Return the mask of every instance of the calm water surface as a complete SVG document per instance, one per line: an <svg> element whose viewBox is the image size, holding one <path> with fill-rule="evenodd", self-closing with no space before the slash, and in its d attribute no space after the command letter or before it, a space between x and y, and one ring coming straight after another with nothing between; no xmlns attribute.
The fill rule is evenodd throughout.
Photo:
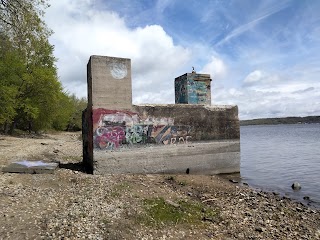
<svg viewBox="0 0 320 240"><path fill-rule="evenodd" d="M298 124L296 125L289 125L245 126L241 127L241 177L243 182L247 182L250 186L257 187L264 190L274 191L292 198L320 208L320 124ZM292 191L291 186L294 181L299 182L303 188L299 191ZM303 201L304 196L309 196L312 202Z"/></svg>

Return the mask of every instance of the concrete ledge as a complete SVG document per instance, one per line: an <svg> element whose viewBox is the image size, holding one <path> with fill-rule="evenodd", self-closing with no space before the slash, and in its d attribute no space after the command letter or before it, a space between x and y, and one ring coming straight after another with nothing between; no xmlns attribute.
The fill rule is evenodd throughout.
<svg viewBox="0 0 320 240"><path fill-rule="evenodd" d="M165 146L161 145L154 145L141 148L125 149L122 151L104 151L94 150L94 174L140 173L173 173L182 174L187 172L191 174L214 174L238 172L240 171L240 140L229 140L227 141L221 141L199 142L188 144L181 144Z"/></svg>

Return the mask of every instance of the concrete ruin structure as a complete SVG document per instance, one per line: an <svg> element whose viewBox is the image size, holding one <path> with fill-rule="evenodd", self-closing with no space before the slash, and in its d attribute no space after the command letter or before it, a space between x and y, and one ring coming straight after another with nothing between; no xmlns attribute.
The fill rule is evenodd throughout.
<svg viewBox="0 0 320 240"><path fill-rule="evenodd" d="M83 113L83 162L89 172L96 174L125 173L175 173L208 174L240 172L240 131L237 106L224 106L211 105L211 79L209 74L187 73L175 79L175 94L176 104L158 104L132 105L131 63L130 59L101 56L91 56L87 66L88 94L88 107Z"/></svg>
<svg viewBox="0 0 320 240"><path fill-rule="evenodd" d="M175 104L204 104L211 105L211 83L212 79L211 79L209 74L199 74L194 71L191 73L187 73L179 77L175 78Z"/></svg>

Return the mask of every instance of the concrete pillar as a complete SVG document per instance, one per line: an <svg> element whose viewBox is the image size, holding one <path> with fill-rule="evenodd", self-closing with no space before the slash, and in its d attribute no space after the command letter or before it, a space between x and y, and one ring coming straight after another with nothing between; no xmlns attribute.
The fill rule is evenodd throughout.
<svg viewBox="0 0 320 240"><path fill-rule="evenodd" d="M175 79L175 104L198 104L211 105L211 83L212 79L210 78L210 74L199 74L195 72L187 73L176 78Z"/></svg>
<svg viewBox="0 0 320 240"><path fill-rule="evenodd" d="M131 60L126 58L121 58L102 56L94 56L96 55L90 57L87 67L88 95L88 106L93 108L120 109L131 109L132 101L131 67Z"/></svg>

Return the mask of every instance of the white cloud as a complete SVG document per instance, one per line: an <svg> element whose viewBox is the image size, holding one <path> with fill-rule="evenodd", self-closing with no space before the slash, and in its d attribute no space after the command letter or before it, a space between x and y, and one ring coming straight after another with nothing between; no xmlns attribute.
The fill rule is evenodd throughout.
<svg viewBox="0 0 320 240"><path fill-rule="evenodd" d="M222 59L215 56L212 56L210 62L205 65L201 71L203 73L208 73L212 76L210 77L216 80L219 79L220 79L226 74L227 68L225 64Z"/></svg>
<svg viewBox="0 0 320 240"><path fill-rule="evenodd" d="M174 102L173 83L175 77L182 73L178 71L189 61L191 55L189 50L174 44L172 39L164 30L161 26L157 25L146 26L142 28L131 29L127 26L125 21L114 12L110 11L95 9L94 1L86 0L75 1L71 0L51 0L51 6L47 11L45 19L49 27L53 29L54 33L50 40L55 46L55 54L58 59L57 67L60 79L67 90L81 97L87 95L86 91L86 65L90 55L100 55L131 58L132 67L133 91L134 102L160 102ZM171 95L157 99L147 96L152 96L152 92L166 91L170 85Z"/></svg>
<svg viewBox="0 0 320 240"><path fill-rule="evenodd" d="M237 88L213 88L213 101L217 104L237 104L239 108L239 115L240 119L264 118L269 117L301 116L314 115L320 115L320 84L316 84L312 87L307 87L307 84L303 84L299 85L295 84L281 84L281 85L268 88L262 86L254 88L245 88L241 87ZM308 94L304 94L307 90Z"/></svg>
<svg viewBox="0 0 320 240"><path fill-rule="evenodd" d="M260 81L262 78L263 74L260 70L256 70L254 71L249 74L248 75L244 80L243 82L246 84L249 84Z"/></svg>
<svg viewBox="0 0 320 240"><path fill-rule="evenodd" d="M243 86L246 87L258 88L259 89L271 87L278 86L278 85L281 79L282 80L284 81L288 79L288 76L283 75L281 76L280 77L278 73L270 73L260 70L253 70L255 71L249 73L244 79L243 82Z"/></svg>
<svg viewBox="0 0 320 240"><path fill-rule="evenodd" d="M55 32L50 40L55 46L55 54L58 59L57 66L60 79L66 89L80 97L87 95L86 66L90 55L100 55L131 58L132 67L133 99L134 103L174 103L174 78L183 74L187 71L191 72L191 66L195 66L198 72L211 74L212 80L212 96L214 104L237 104L239 108L239 115L241 119L282 116L316 114L320 115L320 108L319 57L313 54L319 49L319 28L308 32L308 44L301 42L303 38L293 41L283 34L283 26L273 30L270 36L266 37L267 32L258 30L262 22L272 20L271 16L275 13L279 13L287 6L287 2L275 5L271 4L262 4L259 11L255 11L240 21L223 5L217 4L222 7L226 17L225 22L220 23L223 28L230 24L230 32L222 33L221 38L217 37L218 45L211 41L214 33L207 32L209 28L203 28L204 33L201 39L192 32L180 32L176 26L183 24L178 16L174 19L178 22L166 22L165 13L173 9L174 1L158 1L156 5L142 9L139 3L134 9L127 5L126 11L118 13L107 9L104 1L96 0L51 0L51 6L47 11L45 19L49 27ZM238 41L248 31L254 42ZM206 22L218 22L213 20L216 15L209 13L206 17ZM284 45L276 41L280 37L288 38ZM153 22L162 22L165 29L160 25L147 25ZM179 40L179 46L168 33L176 34L175 41ZM102 4L99 6L95 5L96 1ZM292 42L296 47L290 49ZM131 20L130 16L138 16ZM303 24L299 29L305 29ZM194 22L200 26L201 22ZM149 16L153 16L152 22ZM135 28L129 26L141 26ZM207 40L205 36L211 36ZM229 40L232 45L228 45Z"/></svg>

